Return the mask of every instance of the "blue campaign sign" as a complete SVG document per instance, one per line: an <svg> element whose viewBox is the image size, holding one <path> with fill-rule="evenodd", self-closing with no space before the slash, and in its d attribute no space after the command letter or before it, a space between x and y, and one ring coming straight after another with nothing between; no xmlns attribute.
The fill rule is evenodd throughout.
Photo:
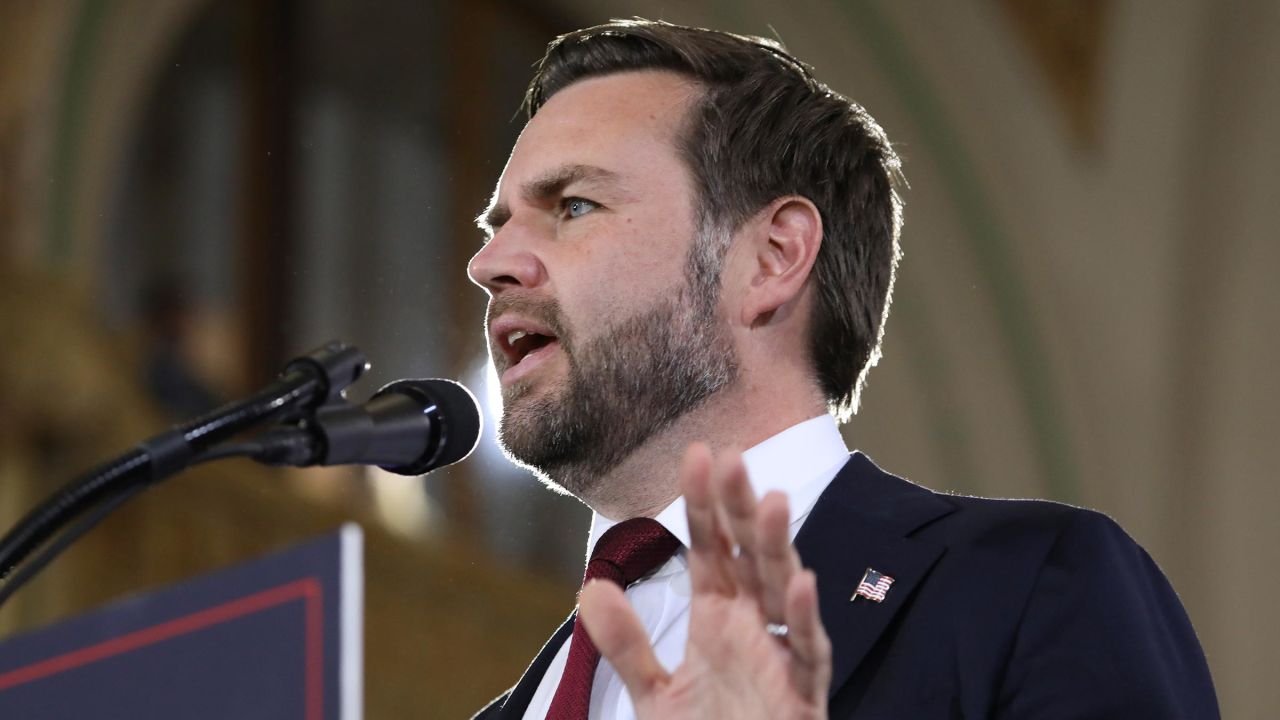
<svg viewBox="0 0 1280 720"><path fill-rule="evenodd" d="M181 719L360 720L362 699L362 537L358 526L348 525L334 533L275 554L164 589L122 600L80 617L0 642L0 717L33 720L78 718Z"/></svg>

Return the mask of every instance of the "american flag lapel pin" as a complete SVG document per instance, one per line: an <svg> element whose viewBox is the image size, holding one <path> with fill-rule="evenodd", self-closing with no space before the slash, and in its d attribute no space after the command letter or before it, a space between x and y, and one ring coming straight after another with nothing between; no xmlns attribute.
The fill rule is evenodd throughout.
<svg viewBox="0 0 1280 720"><path fill-rule="evenodd" d="M885 599L886 594L893 583L893 578L868 567L850 600L851 602L860 597L879 603Z"/></svg>

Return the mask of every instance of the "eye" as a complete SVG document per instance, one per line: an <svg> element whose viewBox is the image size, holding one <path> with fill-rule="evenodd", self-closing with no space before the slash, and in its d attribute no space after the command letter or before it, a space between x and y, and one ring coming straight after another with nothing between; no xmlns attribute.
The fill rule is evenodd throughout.
<svg viewBox="0 0 1280 720"><path fill-rule="evenodd" d="M569 197L562 200L563 213L569 218L578 218L599 207L597 203L583 198L575 197Z"/></svg>

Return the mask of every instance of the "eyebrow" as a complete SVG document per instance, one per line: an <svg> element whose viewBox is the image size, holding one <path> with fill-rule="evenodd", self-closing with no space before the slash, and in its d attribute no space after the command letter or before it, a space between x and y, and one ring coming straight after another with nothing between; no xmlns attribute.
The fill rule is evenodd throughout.
<svg viewBox="0 0 1280 720"><path fill-rule="evenodd" d="M529 203L538 204L560 195L566 187L578 182L586 181L601 185L616 187L620 182L621 176L615 172L591 165L575 164L557 167L526 183L521 187L520 194ZM491 236L511 218L511 210L507 204L497 200L495 193L494 201L475 220L477 226Z"/></svg>

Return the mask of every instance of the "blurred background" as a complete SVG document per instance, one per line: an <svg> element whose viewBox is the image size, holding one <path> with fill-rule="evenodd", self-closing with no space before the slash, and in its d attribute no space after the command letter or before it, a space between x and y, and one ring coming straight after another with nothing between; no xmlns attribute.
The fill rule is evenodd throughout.
<svg viewBox="0 0 1280 720"><path fill-rule="evenodd" d="M661 2L514 0L6 0L0 4L0 525L5 528L70 477L176 422L266 383L292 357L335 337L362 348L374 369L351 393L358 401L392 378L438 376L461 379L494 406L481 334L484 294L465 279L464 265L481 240L470 221L484 205L520 127L519 102L532 65L553 35L618 16L643 16L780 38L828 83L866 106L898 145L909 181L903 263L882 361L845 436L886 468L936 490L1008 497L1045 497L1096 508L1118 519L1163 567L1186 604L1209 658L1226 717L1267 718L1280 706L1279 522L1273 454L1280 436L1280 287L1274 269L1280 262L1280 5L1270 0L973 0L957 3L832 0ZM367 716L463 717L511 684L571 607L582 567L588 510L544 490L495 451L490 429L470 460L420 480L349 468L285 472L230 461L191 472L129 503L0 611L0 635L40 626L126 594L204 572L356 519L367 530Z"/></svg>

